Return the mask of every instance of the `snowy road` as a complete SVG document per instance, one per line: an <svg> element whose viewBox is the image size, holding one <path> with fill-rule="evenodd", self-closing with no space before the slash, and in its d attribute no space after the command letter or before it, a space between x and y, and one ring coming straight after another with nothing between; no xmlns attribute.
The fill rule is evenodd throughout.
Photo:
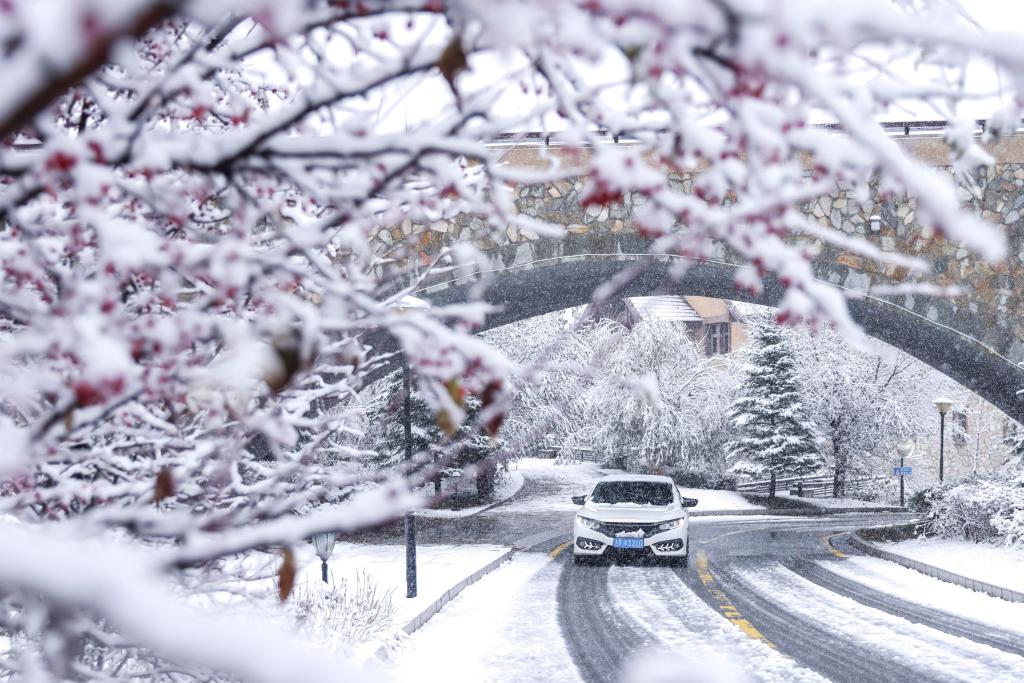
<svg viewBox="0 0 1024 683"><path fill-rule="evenodd" d="M468 589L411 638L396 664L400 680L452 680L504 682L547 681L621 683L637 670L636 658L651 650L686 653L674 666L684 675L678 681L782 682L797 681L934 681L1017 682L1024 671L1024 607L970 591L874 558L845 556L827 544L828 537L846 530L905 520L906 516L883 513L847 514L824 518L768 517L705 517L691 521L691 566L678 568L631 563L588 566L574 566L567 544L573 511L560 503L565 494L579 487L565 471L537 479L510 503L463 522L432 520L423 526L423 536L452 542L518 544L521 550L514 559ZM582 469L575 474L587 479L599 473ZM708 665L723 676L708 678Z"/></svg>

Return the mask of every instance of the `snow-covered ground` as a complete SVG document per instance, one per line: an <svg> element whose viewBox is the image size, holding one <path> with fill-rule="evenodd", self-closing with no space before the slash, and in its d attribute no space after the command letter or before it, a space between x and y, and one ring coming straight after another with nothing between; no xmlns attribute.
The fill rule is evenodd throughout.
<svg viewBox="0 0 1024 683"><path fill-rule="evenodd" d="M417 512L418 516L433 518L454 518L470 516L512 497L521 489L525 481L522 470L512 469L496 485L492 501L483 504L456 510L444 509L427 509Z"/></svg>
<svg viewBox="0 0 1024 683"><path fill-rule="evenodd" d="M506 551L505 547L493 545L418 545L416 554L417 572L417 598L405 598L405 545L372 545L348 543L338 543L329 561L329 577L332 582L344 578L352 580L360 570L369 575L382 591L391 591L398 624L403 625L420 613L455 584L486 565ZM321 581L321 563L308 545L297 558L302 568L297 576L296 586L308 581Z"/></svg>
<svg viewBox="0 0 1024 683"><path fill-rule="evenodd" d="M502 506L502 512L527 511L576 510L577 506L571 502L572 496L588 494L599 479L607 474L620 473L620 470L600 468L594 463L584 462L569 464L560 464L554 459L524 458L512 467L526 478L526 496L513 500ZM681 495L699 500L693 511L726 511L746 509L762 509L736 492L685 488L680 488Z"/></svg>
<svg viewBox="0 0 1024 683"><path fill-rule="evenodd" d="M829 561L818 562L822 568L871 588L921 605L955 614L962 617L991 625L996 629L1018 631L1024 638L1024 604L1006 601L928 576L921 573L878 558L868 557L850 557L841 562Z"/></svg>
<svg viewBox="0 0 1024 683"><path fill-rule="evenodd" d="M523 553L466 589L425 625L406 640L405 647L395 658L394 672L398 681L444 681L448 683L475 683L523 681L554 681L572 683L579 680L576 668L564 646L557 618L556 591L561 564L552 562L546 553Z"/></svg>
<svg viewBox="0 0 1024 683"><path fill-rule="evenodd" d="M763 506L753 504L740 494L732 491L697 489L680 487L681 496L697 499L699 504L690 510L695 511L724 511L754 509L763 509Z"/></svg>
<svg viewBox="0 0 1024 683"><path fill-rule="evenodd" d="M862 643L865 649L879 657L905 664L927 673L938 680L993 681L1019 681L1024 667L1024 658L888 614L827 590L780 565L739 570L741 580L779 608L826 629L841 627L845 637Z"/></svg>
<svg viewBox="0 0 1024 683"><path fill-rule="evenodd" d="M815 682L827 680L816 673L802 667L761 641L750 638L701 600L670 571L652 571L648 568L612 566L609 571L609 591L618 608L631 617L636 626L646 630L652 647L678 650L694 661L714 662L719 678L729 680L757 680L766 683ZM739 671L729 672L728 667L736 667Z"/></svg>
<svg viewBox="0 0 1024 683"><path fill-rule="evenodd" d="M879 544L887 550L940 568L951 572L1013 590L1024 591L1024 552L982 543L931 538Z"/></svg>
<svg viewBox="0 0 1024 683"><path fill-rule="evenodd" d="M588 494L597 480L606 474L617 470L601 469L593 462L584 462L568 464L559 464L555 459L523 458L511 466L526 478L526 495L502 505L502 512L539 511L564 510L571 511L577 508L571 501L571 496Z"/></svg>

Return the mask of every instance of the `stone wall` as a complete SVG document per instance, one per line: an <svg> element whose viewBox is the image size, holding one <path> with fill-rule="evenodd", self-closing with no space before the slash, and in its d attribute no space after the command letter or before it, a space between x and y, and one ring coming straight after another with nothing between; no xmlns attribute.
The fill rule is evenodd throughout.
<svg viewBox="0 0 1024 683"><path fill-rule="evenodd" d="M836 227L848 234L865 238L881 249L920 256L932 265L932 274L909 274L905 268L882 266L853 253L807 241L817 255L812 266L820 279L863 293L878 285L890 285L917 280L961 287L963 295L949 300L910 294L887 299L929 320L951 327L978 340L1014 361L1024 360L1024 162L1024 148L1020 160L1001 162L977 179L982 194L977 198L960 185L961 201L989 221L1005 226L1010 242L1009 256L1003 263L989 264L955 243L931 234L918 220L915 203L905 197L882 201L875 192L860 206L845 189L801 207L821 225ZM577 178L515 188L516 211L566 227L564 239L542 237L531 230L514 226L490 226L479 216L466 215L420 227L410 221L375 234L378 251L399 258L414 258L427 265L443 246L468 240L492 256L493 268L538 267L565 257L592 254L646 254L651 241L637 233L630 215L646 198L633 192L617 205L582 207L580 195L584 180ZM684 192L691 191L693 176L672 177L669 183ZM736 262L721 244L713 257ZM873 232L869 216L880 215L880 228Z"/></svg>

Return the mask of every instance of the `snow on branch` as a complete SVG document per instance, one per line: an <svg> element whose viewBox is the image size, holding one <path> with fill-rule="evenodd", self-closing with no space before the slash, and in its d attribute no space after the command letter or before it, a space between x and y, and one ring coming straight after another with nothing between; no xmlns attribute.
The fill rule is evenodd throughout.
<svg viewBox="0 0 1024 683"><path fill-rule="evenodd" d="M917 256L884 251L839 226L807 223L803 208L842 189L867 210L903 192L917 203L925 239L937 233L992 261L1006 254L1005 234L960 208L953 175L922 168L875 123L895 106L939 103L956 119L958 101L976 101L979 93L951 75L978 60L1007 79L987 135L1010 135L1020 121L1022 42L986 33L949 9L894 2L847 3L699 0L683 3L524 0L518 3L418 0L203 0L0 0L0 6L0 412L0 515L21 525L0 532L4 547L23 549L0 560L0 628L14 645L0 654L0 677L37 667L43 677L110 678L129 660L134 674L293 680L336 675L332 658L269 645L271 634L245 629L250 641L166 598L166 590L242 584L247 575L225 559L258 551L285 552L314 532L354 532L394 520L424 500L412 490L455 460L464 442L497 434L511 400L513 364L476 335L490 310L479 302L409 311L402 298L427 285L480 273L479 295L523 240L539 240L559 254L570 220L519 211L516 191L580 180L582 210L599 211L631 198L630 223L654 255L682 256L681 263L726 256L739 264L736 287L757 292L767 276L787 287L781 317L853 329L842 292L814 278L815 246L832 245L879 264L911 270L917 280L879 292L938 292ZM442 461L378 470L361 444L362 390L406 360L445 440ZM700 368L687 376L648 379L661 399L632 402L638 417L666 428L643 446L651 455L671 438L671 419L697 407L667 387L705 386ZM958 176L992 160L966 125L945 134ZM515 163L505 134L527 131L559 139L528 163ZM50 535L52 529L149 547L147 552L100 553ZM599 289L595 299L610 300L647 266L639 262ZM51 629L62 647L49 647L38 629ZM282 671L284 652L305 668ZM576 418L594 415L584 395ZM145 617L129 612L132 602L150 607Z"/></svg>

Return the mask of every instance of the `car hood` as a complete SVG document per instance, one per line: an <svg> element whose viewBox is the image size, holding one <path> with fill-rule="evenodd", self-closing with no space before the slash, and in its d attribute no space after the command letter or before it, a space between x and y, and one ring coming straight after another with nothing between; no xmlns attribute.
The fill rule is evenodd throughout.
<svg viewBox="0 0 1024 683"><path fill-rule="evenodd" d="M588 501L581 511L584 516L603 522L659 522L684 516L684 509L675 505L665 506L638 505L629 503L609 504L597 504Z"/></svg>

